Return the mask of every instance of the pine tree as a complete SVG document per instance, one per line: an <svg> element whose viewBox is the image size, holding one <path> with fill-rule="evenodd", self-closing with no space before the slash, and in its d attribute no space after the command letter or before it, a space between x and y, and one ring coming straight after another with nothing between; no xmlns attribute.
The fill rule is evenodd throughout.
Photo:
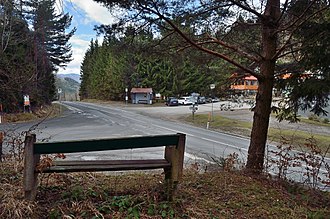
<svg viewBox="0 0 330 219"><path fill-rule="evenodd" d="M33 55L32 40L28 24L17 10L17 5L12 1L0 1L0 32L2 37L0 39L0 105L1 103L5 112L17 112L22 109L23 95L32 92L31 84L33 81L33 76L35 69L32 57Z"/></svg>
<svg viewBox="0 0 330 219"><path fill-rule="evenodd" d="M71 45L68 42L73 35L76 29L74 28L68 33L65 32L71 23L72 17L67 14L56 14L55 9L55 2L50 0L34 0L28 5L33 9L30 12L33 26L34 44L34 50L35 52L34 57L37 68L36 71L36 85L38 97L38 104L45 103L50 103L53 99L55 95L55 73L58 71L59 67L65 67L72 59Z"/></svg>

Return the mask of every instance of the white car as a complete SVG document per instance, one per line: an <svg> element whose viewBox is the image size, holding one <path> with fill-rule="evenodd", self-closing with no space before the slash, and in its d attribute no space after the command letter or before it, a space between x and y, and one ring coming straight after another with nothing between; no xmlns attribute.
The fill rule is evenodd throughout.
<svg viewBox="0 0 330 219"><path fill-rule="evenodd" d="M180 97L178 100L178 103L181 105L191 105L194 103L191 101L191 97L185 96L184 97Z"/></svg>

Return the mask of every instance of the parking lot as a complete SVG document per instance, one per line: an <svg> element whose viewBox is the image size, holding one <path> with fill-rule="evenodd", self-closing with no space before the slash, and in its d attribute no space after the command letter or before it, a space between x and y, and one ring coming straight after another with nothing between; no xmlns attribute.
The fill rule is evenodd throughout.
<svg viewBox="0 0 330 219"><path fill-rule="evenodd" d="M253 113L250 109L250 105L246 103L240 106L236 103L231 102L227 101L218 101L220 102L202 104L198 105L198 109L195 113L195 115L209 113L213 111L214 115L220 115L228 118L233 119L250 122L254 121L253 120ZM170 106L166 106L165 105L154 107L150 107L135 105L131 105L131 107L127 107L127 109L140 112L141 114L145 114L150 116L163 118L168 119L175 119L182 116L187 115L191 115L192 113L191 108L190 110L191 105ZM330 128L323 126L318 126L300 122L296 123L290 123L287 121L278 122L276 118L273 115L270 119L270 127L305 131L310 133L314 133L326 135L330 135ZM232 110L221 110L220 106L224 104L226 106L230 105Z"/></svg>

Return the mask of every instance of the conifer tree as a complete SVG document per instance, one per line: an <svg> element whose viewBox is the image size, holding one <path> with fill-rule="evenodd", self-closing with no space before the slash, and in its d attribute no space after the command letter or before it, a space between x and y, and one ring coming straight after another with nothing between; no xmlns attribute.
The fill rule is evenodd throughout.
<svg viewBox="0 0 330 219"><path fill-rule="evenodd" d="M308 38L304 43L295 33L311 21L316 21L329 17L329 0L288 0L284 1L276 0L257 1L249 0L244 1L236 0L211 1L188 0L167 1L159 0L93 0L101 3L110 9L119 8L126 11L116 25L108 26L103 26L105 33L123 29L127 21L134 22L142 30L149 24L148 28L160 31L165 25L169 32L174 33L182 38L181 49L193 48L215 56L236 67L241 74L249 74L255 76L259 82L254 112L252 129L246 168L251 172L258 174L263 172L266 144L271 110L273 89L278 73L283 73L278 70L280 62L284 63L285 59L299 58L307 45L313 45L313 38ZM316 113L320 113L322 108L327 101L329 93L323 89L319 92L313 88L308 98L304 98L305 106L311 105ZM310 82L321 83L320 78L327 78L328 71L320 71L321 75L315 78ZM298 5L299 9L293 13L292 8ZM245 30L245 34L239 34L238 29ZM296 69L304 70L303 66L299 64ZM324 53L328 56L328 46ZM322 83L328 88L330 84ZM329 66L328 59L325 66ZM291 110L296 110L301 106L297 107Z"/></svg>
<svg viewBox="0 0 330 219"><path fill-rule="evenodd" d="M33 26L33 33L34 57L37 68L36 71L36 85L39 103L50 103L53 99L55 95L55 75L59 67L65 67L72 59L71 45L68 42L73 35L76 29L74 28L68 33L66 33L66 29L70 26L72 18L69 14L56 14L55 9L55 2L51 0L32 0L28 5L33 9L29 12Z"/></svg>

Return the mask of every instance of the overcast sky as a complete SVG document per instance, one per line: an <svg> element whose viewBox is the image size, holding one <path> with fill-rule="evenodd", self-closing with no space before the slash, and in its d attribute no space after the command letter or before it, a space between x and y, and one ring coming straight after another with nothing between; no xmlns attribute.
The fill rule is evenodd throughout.
<svg viewBox="0 0 330 219"><path fill-rule="evenodd" d="M108 10L97 3L91 0L56 0L56 5L58 10L64 11L64 13L68 13L73 16L70 30L74 27L78 28L75 34L71 39L70 42L72 46L73 54L73 61L71 61L65 69L60 69L58 73L60 74L75 73L80 74L80 66L85 52L89 45L91 38L96 39L96 34L94 30L93 32L94 25L103 24L108 24L114 21L114 16L112 16ZM103 41L99 36L98 41Z"/></svg>

